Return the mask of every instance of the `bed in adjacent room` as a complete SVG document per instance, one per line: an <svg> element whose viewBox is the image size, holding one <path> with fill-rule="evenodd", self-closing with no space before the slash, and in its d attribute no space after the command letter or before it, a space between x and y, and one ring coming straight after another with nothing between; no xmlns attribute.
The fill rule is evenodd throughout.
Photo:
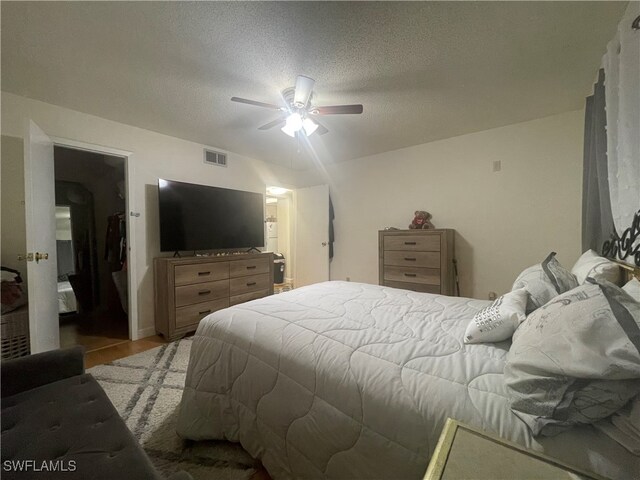
<svg viewBox="0 0 640 480"><path fill-rule="evenodd" d="M187 439L225 439L240 443L253 457L260 458L273 478L422 478L447 416L613 479L630 478L640 470L640 459L591 426L576 427L555 437L533 437L526 424L512 412L503 373L510 342L469 345L462 342L469 320L491 302L419 293L373 285L345 282L325 282L215 312L202 321L194 338L178 424L178 433Z"/></svg>
<svg viewBox="0 0 640 480"><path fill-rule="evenodd" d="M77 305L76 298L71 285L69 281L58 281L57 285L58 299L59 310L59 314L71 313L77 311Z"/></svg>

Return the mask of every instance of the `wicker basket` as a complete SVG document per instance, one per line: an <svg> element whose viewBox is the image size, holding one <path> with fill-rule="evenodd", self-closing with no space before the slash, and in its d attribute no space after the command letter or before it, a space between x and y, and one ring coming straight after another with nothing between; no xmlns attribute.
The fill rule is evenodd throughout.
<svg viewBox="0 0 640 480"><path fill-rule="evenodd" d="M30 354L29 319L28 310L28 306L24 305L16 310L0 316L0 326L1 358L4 359L16 358Z"/></svg>

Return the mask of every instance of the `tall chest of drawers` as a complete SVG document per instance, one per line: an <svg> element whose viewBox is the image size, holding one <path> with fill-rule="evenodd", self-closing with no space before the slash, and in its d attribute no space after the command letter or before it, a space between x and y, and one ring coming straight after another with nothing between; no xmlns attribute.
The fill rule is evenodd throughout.
<svg viewBox="0 0 640 480"><path fill-rule="evenodd" d="M174 340L196 330L201 319L213 312L227 307L273 294L273 253L261 253L210 257L169 258L163 257L154 259L155 301L155 317L156 331L169 340Z"/></svg>
<svg viewBox="0 0 640 480"><path fill-rule="evenodd" d="M392 287L421 292L451 295L455 294L454 257L454 230L448 229L430 229L428 230L391 230L379 231L379 284Z"/></svg>

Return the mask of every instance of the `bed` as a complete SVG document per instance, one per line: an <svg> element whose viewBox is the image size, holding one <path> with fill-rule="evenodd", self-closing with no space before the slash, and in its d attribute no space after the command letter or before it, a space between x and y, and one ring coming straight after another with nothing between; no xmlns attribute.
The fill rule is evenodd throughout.
<svg viewBox="0 0 640 480"><path fill-rule="evenodd" d="M379 286L346 282L325 282L247 303L213 313L201 322L194 338L178 422L178 434L188 439L225 439L240 443L253 456L260 459L273 478L422 478L447 416L614 479L633 478L640 470L640 460L593 427L576 428L555 437L533 438L525 425L511 411L502 376L509 343L466 345L461 341L466 327L473 315L491 302L411 292Z"/></svg>
<svg viewBox="0 0 640 480"><path fill-rule="evenodd" d="M71 285L69 281L59 281L57 284L58 297L59 313L60 314L76 312L77 310L77 305L76 298Z"/></svg>

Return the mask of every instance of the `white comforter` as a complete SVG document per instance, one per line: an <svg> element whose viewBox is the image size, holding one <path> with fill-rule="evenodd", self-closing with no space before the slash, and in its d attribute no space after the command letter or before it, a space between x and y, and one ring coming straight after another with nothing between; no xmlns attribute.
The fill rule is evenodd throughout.
<svg viewBox="0 0 640 480"><path fill-rule="evenodd" d="M422 478L447 416L535 449L614 478L633 478L640 469L640 460L591 427L576 429L557 437L544 439L544 446L532 438L526 426L510 410L502 375L508 343L485 345L463 345L463 333L472 315L489 302L426 294L357 283L325 282L219 311L202 320L194 338L178 423L178 434L191 439L226 439L240 442L249 453L260 459L273 478Z"/></svg>

